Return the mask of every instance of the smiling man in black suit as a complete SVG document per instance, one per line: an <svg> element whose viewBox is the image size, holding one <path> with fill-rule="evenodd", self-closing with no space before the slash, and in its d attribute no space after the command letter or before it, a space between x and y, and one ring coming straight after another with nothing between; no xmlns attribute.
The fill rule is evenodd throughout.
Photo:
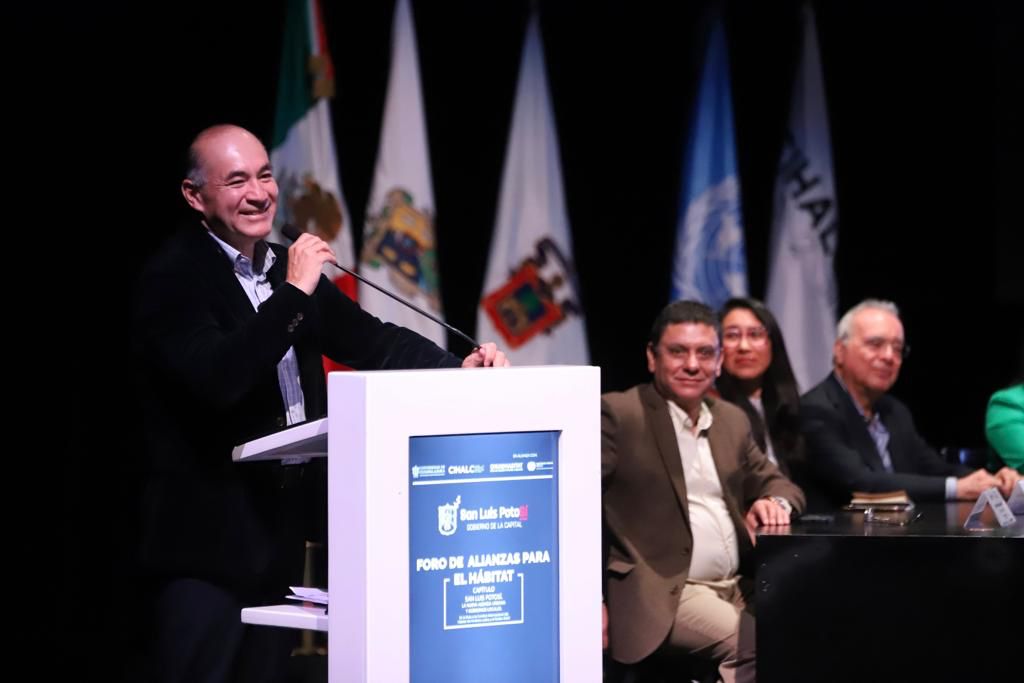
<svg viewBox="0 0 1024 683"><path fill-rule="evenodd" d="M322 523L325 491L322 461L284 466L280 463L232 464L231 449L235 445L295 423L324 416L327 408L322 355L356 369L470 367L509 364L494 344L484 344L462 360L409 330L378 320L345 296L320 271L336 257L328 244L312 234L303 234L289 249L267 242L277 207L278 190L266 148L252 133L234 125L221 125L204 130L193 140L181 192L199 219L171 238L143 272L137 294L135 333L150 471L144 495L142 563L156 583L154 677L162 681L281 681L296 631L242 626L239 611L243 606L279 601L300 578L304 539Z"/></svg>

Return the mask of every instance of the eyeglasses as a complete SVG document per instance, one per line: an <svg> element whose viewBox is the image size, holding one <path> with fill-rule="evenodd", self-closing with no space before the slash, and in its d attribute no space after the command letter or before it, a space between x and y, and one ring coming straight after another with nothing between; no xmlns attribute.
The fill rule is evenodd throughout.
<svg viewBox="0 0 1024 683"><path fill-rule="evenodd" d="M714 346L701 346L694 349L679 345L662 345L661 347L666 354L671 358L678 361L685 360L689 358L691 354L695 355L699 363L710 363L716 360L718 356L718 348Z"/></svg>
<svg viewBox="0 0 1024 683"><path fill-rule="evenodd" d="M873 354L882 354L886 348L891 348L893 355L904 361L910 354L910 345L901 340L895 339L890 340L880 337L871 337L861 340L861 344Z"/></svg>
<svg viewBox="0 0 1024 683"><path fill-rule="evenodd" d="M722 339L724 347L733 348L739 346L745 336L750 346L754 348L759 348L765 346L768 341L768 334L766 329L762 326L743 329L738 327L729 327L724 330Z"/></svg>

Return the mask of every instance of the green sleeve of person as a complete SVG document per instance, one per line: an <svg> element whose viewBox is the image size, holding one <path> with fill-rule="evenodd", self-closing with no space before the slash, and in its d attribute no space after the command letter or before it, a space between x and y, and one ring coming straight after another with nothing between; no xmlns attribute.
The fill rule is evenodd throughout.
<svg viewBox="0 0 1024 683"><path fill-rule="evenodd" d="M1024 474L1024 382L995 392L990 399L986 414L986 436L991 447L1004 464Z"/></svg>

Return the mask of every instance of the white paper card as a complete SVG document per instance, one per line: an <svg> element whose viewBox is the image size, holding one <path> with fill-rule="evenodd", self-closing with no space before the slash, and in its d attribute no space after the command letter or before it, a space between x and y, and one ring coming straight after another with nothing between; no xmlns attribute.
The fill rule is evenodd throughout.
<svg viewBox="0 0 1024 683"><path fill-rule="evenodd" d="M328 592L321 589L308 587L299 587L289 586L294 595L285 596L286 598L319 604L328 605Z"/></svg>
<svg viewBox="0 0 1024 683"><path fill-rule="evenodd" d="M981 515L987 505L991 507L997 521L1002 528L1015 524L1016 518L996 487L991 487L981 494L964 524L965 529L981 527L980 521Z"/></svg>
<svg viewBox="0 0 1024 683"><path fill-rule="evenodd" d="M1007 502L1012 513L1016 515L1024 515L1024 479L1018 481L1013 488L1010 496Z"/></svg>

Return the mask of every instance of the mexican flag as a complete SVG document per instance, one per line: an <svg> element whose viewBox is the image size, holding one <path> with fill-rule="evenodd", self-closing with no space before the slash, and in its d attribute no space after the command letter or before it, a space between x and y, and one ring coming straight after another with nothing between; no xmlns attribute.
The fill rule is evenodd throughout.
<svg viewBox="0 0 1024 683"><path fill-rule="evenodd" d="M334 95L334 75L325 34L319 0L288 0L271 156L271 161L279 187L279 203L272 240L287 245L279 231L282 225L289 222L302 231L316 234L332 246L340 265L354 270L355 263L349 214L343 198L333 136L329 100ZM324 273L352 298L356 298L356 280L326 264Z"/></svg>

